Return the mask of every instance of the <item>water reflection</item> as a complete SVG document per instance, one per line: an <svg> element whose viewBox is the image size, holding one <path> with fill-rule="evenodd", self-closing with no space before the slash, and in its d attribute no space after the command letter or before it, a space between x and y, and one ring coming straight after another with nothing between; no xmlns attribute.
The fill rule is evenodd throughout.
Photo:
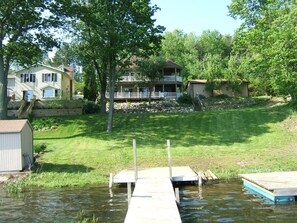
<svg viewBox="0 0 297 223"><path fill-rule="evenodd" d="M107 186L87 186L85 187L65 188L48 190L36 189L17 195L6 194L0 187L0 222L67 222L76 222L82 210L86 211L87 217L92 218L94 216L99 219L99 222L109 223L115 223L124 222L127 209L127 187L115 187L112 192L112 196ZM222 182L205 185L202 190L195 186L185 186L180 188L180 211L183 223L204 222L297 222L297 205L294 203L289 204L275 205L268 200L264 200L255 196L244 189L240 180L234 181Z"/></svg>
<svg viewBox="0 0 297 223"><path fill-rule="evenodd" d="M36 189L30 191L19 195L8 195L0 189L0 222L63 222L77 221L78 217L82 210L85 210L87 217L91 218L94 216L99 219L99 222L123 222L127 210L126 189L124 188L117 188L113 190L113 196L111 197L107 186L90 186L82 188L67 188L46 190Z"/></svg>
<svg viewBox="0 0 297 223"><path fill-rule="evenodd" d="M268 200L264 200L243 189L242 183L239 179L234 181L224 182L209 184L203 187L201 197L201 191L199 192L198 187L193 186L181 188L181 195L180 212L184 223L201 222L297 222L297 206L295 203L287 204L275 204Z"/></svg>

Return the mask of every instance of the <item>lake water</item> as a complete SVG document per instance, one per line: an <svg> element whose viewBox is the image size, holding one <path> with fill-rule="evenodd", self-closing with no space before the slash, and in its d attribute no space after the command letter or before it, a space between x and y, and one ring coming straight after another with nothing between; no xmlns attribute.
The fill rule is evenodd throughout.
<svg viewBox="0 0 297 223"><path fill-rule="evenodd" d="M107 186L87 186L82 188L65 188L46 190L40 189L36 189L17 195L8 194L0 189L0 222L73 222L77 221L79 216L84 210L87 217L91 218L94 216L99 219L99 222L110 222L115 223L124 221L125 216L127 209L127 196L125 187L115 187L113 190L113 196L111 197ZM207 184L199 191L197 186L184 186L180 187L180 211L183 222L286 222L297 222L297 207L296 203L276 205L266 200L261 199L251 194L244 190L241 181L237 180L233 181Z"/></svg>

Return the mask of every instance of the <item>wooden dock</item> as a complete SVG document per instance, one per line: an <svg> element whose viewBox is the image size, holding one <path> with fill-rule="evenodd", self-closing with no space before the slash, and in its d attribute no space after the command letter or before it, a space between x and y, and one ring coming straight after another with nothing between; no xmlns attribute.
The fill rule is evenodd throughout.
<svg viewBox="0 0 297 223"><path fill-rule="evenodd" d="M179 167L172 167L172 181L175 182L179 182L196 181L198 180L198 176L190 167L186 166L183 166ZM155 168L148 168L138 169L138 179L156 178L160 179L161 178L169 178L169 167L157 167ZM126 183L130 182L135 183L135 180L134 169L127 169L120 172L114 176L113 181L115 183Z"/></svg>
<svg viewBox="0 0 297 223"><path fill-rule="evenodd" d="M244 184L244 186L269 199L275 202L282 202L295 201L297 196L297 171L292 171L290 172L277 172L267 173L245 174L241 174Z"/></svg>
<svg viewBox="0 0 297 223"><path fill-rule="evenodd" d="M189 167L184 166L182 167L172 167L172 173L168 167L138 169L138 175L133 194L131 198L125 221L125 223L139 223L137 222L146 223L152 223L156 222L161 223L180 223L181 221L179 211L177 206L175 192L173 188L172 182L198 181L198 175ZM113 183L130 183L135 182L135 171L131 169L129 170L124 170L117 174L113 179ZM172 179L170 179L170 171L172 174Z"/></svg>

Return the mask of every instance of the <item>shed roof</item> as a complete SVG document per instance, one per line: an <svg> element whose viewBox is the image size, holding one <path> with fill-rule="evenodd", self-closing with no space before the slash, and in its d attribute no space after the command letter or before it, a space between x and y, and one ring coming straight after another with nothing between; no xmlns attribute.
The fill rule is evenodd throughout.
<svg viewBox="0 0 297 223"><path fill-rule="evenodd" d="M30 123L25 119L21 119L23 120L0 120L0 133L14 133L21 132L24 126L25 126L27 122L32 130Z"/></svg>

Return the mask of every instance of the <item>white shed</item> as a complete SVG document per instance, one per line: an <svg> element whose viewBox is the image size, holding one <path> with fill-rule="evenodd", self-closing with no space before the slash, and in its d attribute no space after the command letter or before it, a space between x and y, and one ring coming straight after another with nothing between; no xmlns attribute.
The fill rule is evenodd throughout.
<svg viewBox="0 0 297 223"><path fill-rule="evenodd" d="M33 131L32 127L29 122L30 121L24 120L0 120L0 172L7 171L20 171L32 164L33 160Z"/></svg>

